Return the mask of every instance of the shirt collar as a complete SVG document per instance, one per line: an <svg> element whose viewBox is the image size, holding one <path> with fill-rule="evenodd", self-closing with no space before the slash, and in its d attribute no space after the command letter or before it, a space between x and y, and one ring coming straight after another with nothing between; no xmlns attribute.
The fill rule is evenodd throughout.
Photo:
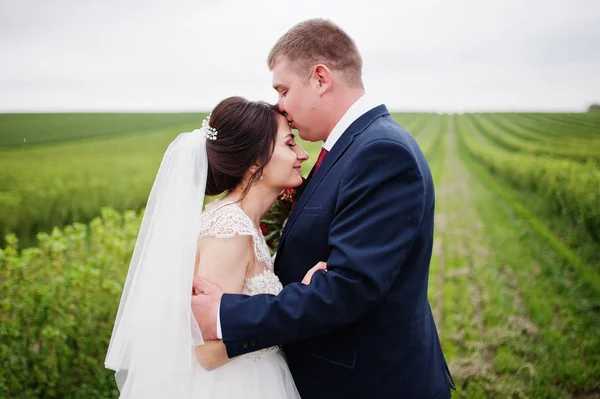
<svg viewBox="0 0 600 399"><path fill-rule="evenodd" d="M324 141L322 147L328 151L330 151L345 131L349 128L351 124L361 116L372 109L381 104L382 103L376 103L369 97L365 94L353 103L338 122L333 129L325 142Z"/></svg>

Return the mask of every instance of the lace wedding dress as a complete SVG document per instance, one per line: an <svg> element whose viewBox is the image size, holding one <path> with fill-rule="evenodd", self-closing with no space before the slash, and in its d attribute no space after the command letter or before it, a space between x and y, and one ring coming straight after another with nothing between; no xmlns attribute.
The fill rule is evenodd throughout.
<svg viewBox="0 0 600 399"><path fill-rule="evenodd" d="M272 347L240 356L215 370L207 371L197 364L194 382L194 399L201 398L221 399L230 398L259 399L281 399L300 398L282 351L279 347ZM266 293L276 295L281 291L282 285L273 270L273 263L268 247L262 234L255 228L253 223L237 203L220 205L218 200L208 205L202 216L202 227L198 239L209 237L230 238L236 235L251 236L257 264L256 270L262 271L245 280L243 293L249 295Z"/></svg>

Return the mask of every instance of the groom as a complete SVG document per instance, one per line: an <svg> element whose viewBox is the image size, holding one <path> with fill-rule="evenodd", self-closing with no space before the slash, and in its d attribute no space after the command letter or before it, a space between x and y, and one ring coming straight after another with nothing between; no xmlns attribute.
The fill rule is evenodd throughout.
<svg viewBox="0 0 600 399"><path fill-rule="evenodd" d="M280 240L275 269L284 286L279 296L257 295L252 297L222 293L218 288L203 280L194 281L196 290L203 293L192 298L193 311L205 339L222 338L230 358L282 343L296 386L303 398L450 398L454 386L442 352L427 296L428 278L434 227L434 185L428 165L418 145L411 135L392 119L386 107L365 96L362 80L362 59L353 41L337 26L326 20L314 19L295 25L276 43L268 58L275 88L279 94L279 107L304 140L324 142L320 156L288 221ZM300 283L307 270L326 259L328 272L316 272L309 286Z"/></svg>

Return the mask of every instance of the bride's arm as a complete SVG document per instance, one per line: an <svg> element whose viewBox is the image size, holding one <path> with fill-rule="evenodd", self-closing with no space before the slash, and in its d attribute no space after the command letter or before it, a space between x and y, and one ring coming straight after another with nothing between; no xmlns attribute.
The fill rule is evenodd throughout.
<svg viewBox="0 0 600 399"><path fill-rule="evenodd" d="M206 279L218 286L225 292L232 293L242 293L248 267L253 258L250 254L253 254L249 236L236 236L232 238L223 239L211 237L203 239L198 242L195 275ZM207 341L203 344L195 347L196 359L205 370L213 370L233 360L227 356L226 348L222 341Z"/></svg>
<svg viewBox="0 0 600 399"><path fill-rule="evenodd" d="M215 341L207 341L203 344L195 347L196 360L205 370L210 371L222 366L236 358L229 358L227 355L225 346L221 340L217 340Z"/></svg>

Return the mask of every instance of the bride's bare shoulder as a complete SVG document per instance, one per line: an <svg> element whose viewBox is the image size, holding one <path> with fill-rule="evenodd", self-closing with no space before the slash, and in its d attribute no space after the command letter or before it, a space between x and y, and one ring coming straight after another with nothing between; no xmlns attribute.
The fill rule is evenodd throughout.
<svg viewBox="0 0 600 399"><path fill-rule="evenodd" d="M252 256L250 237L244 236L236 235L232 237L220 238L212 236L199 240L197 246L195 276L203 277L217 285L225 292L242 292L245 278L253 260Z"/></svg>

